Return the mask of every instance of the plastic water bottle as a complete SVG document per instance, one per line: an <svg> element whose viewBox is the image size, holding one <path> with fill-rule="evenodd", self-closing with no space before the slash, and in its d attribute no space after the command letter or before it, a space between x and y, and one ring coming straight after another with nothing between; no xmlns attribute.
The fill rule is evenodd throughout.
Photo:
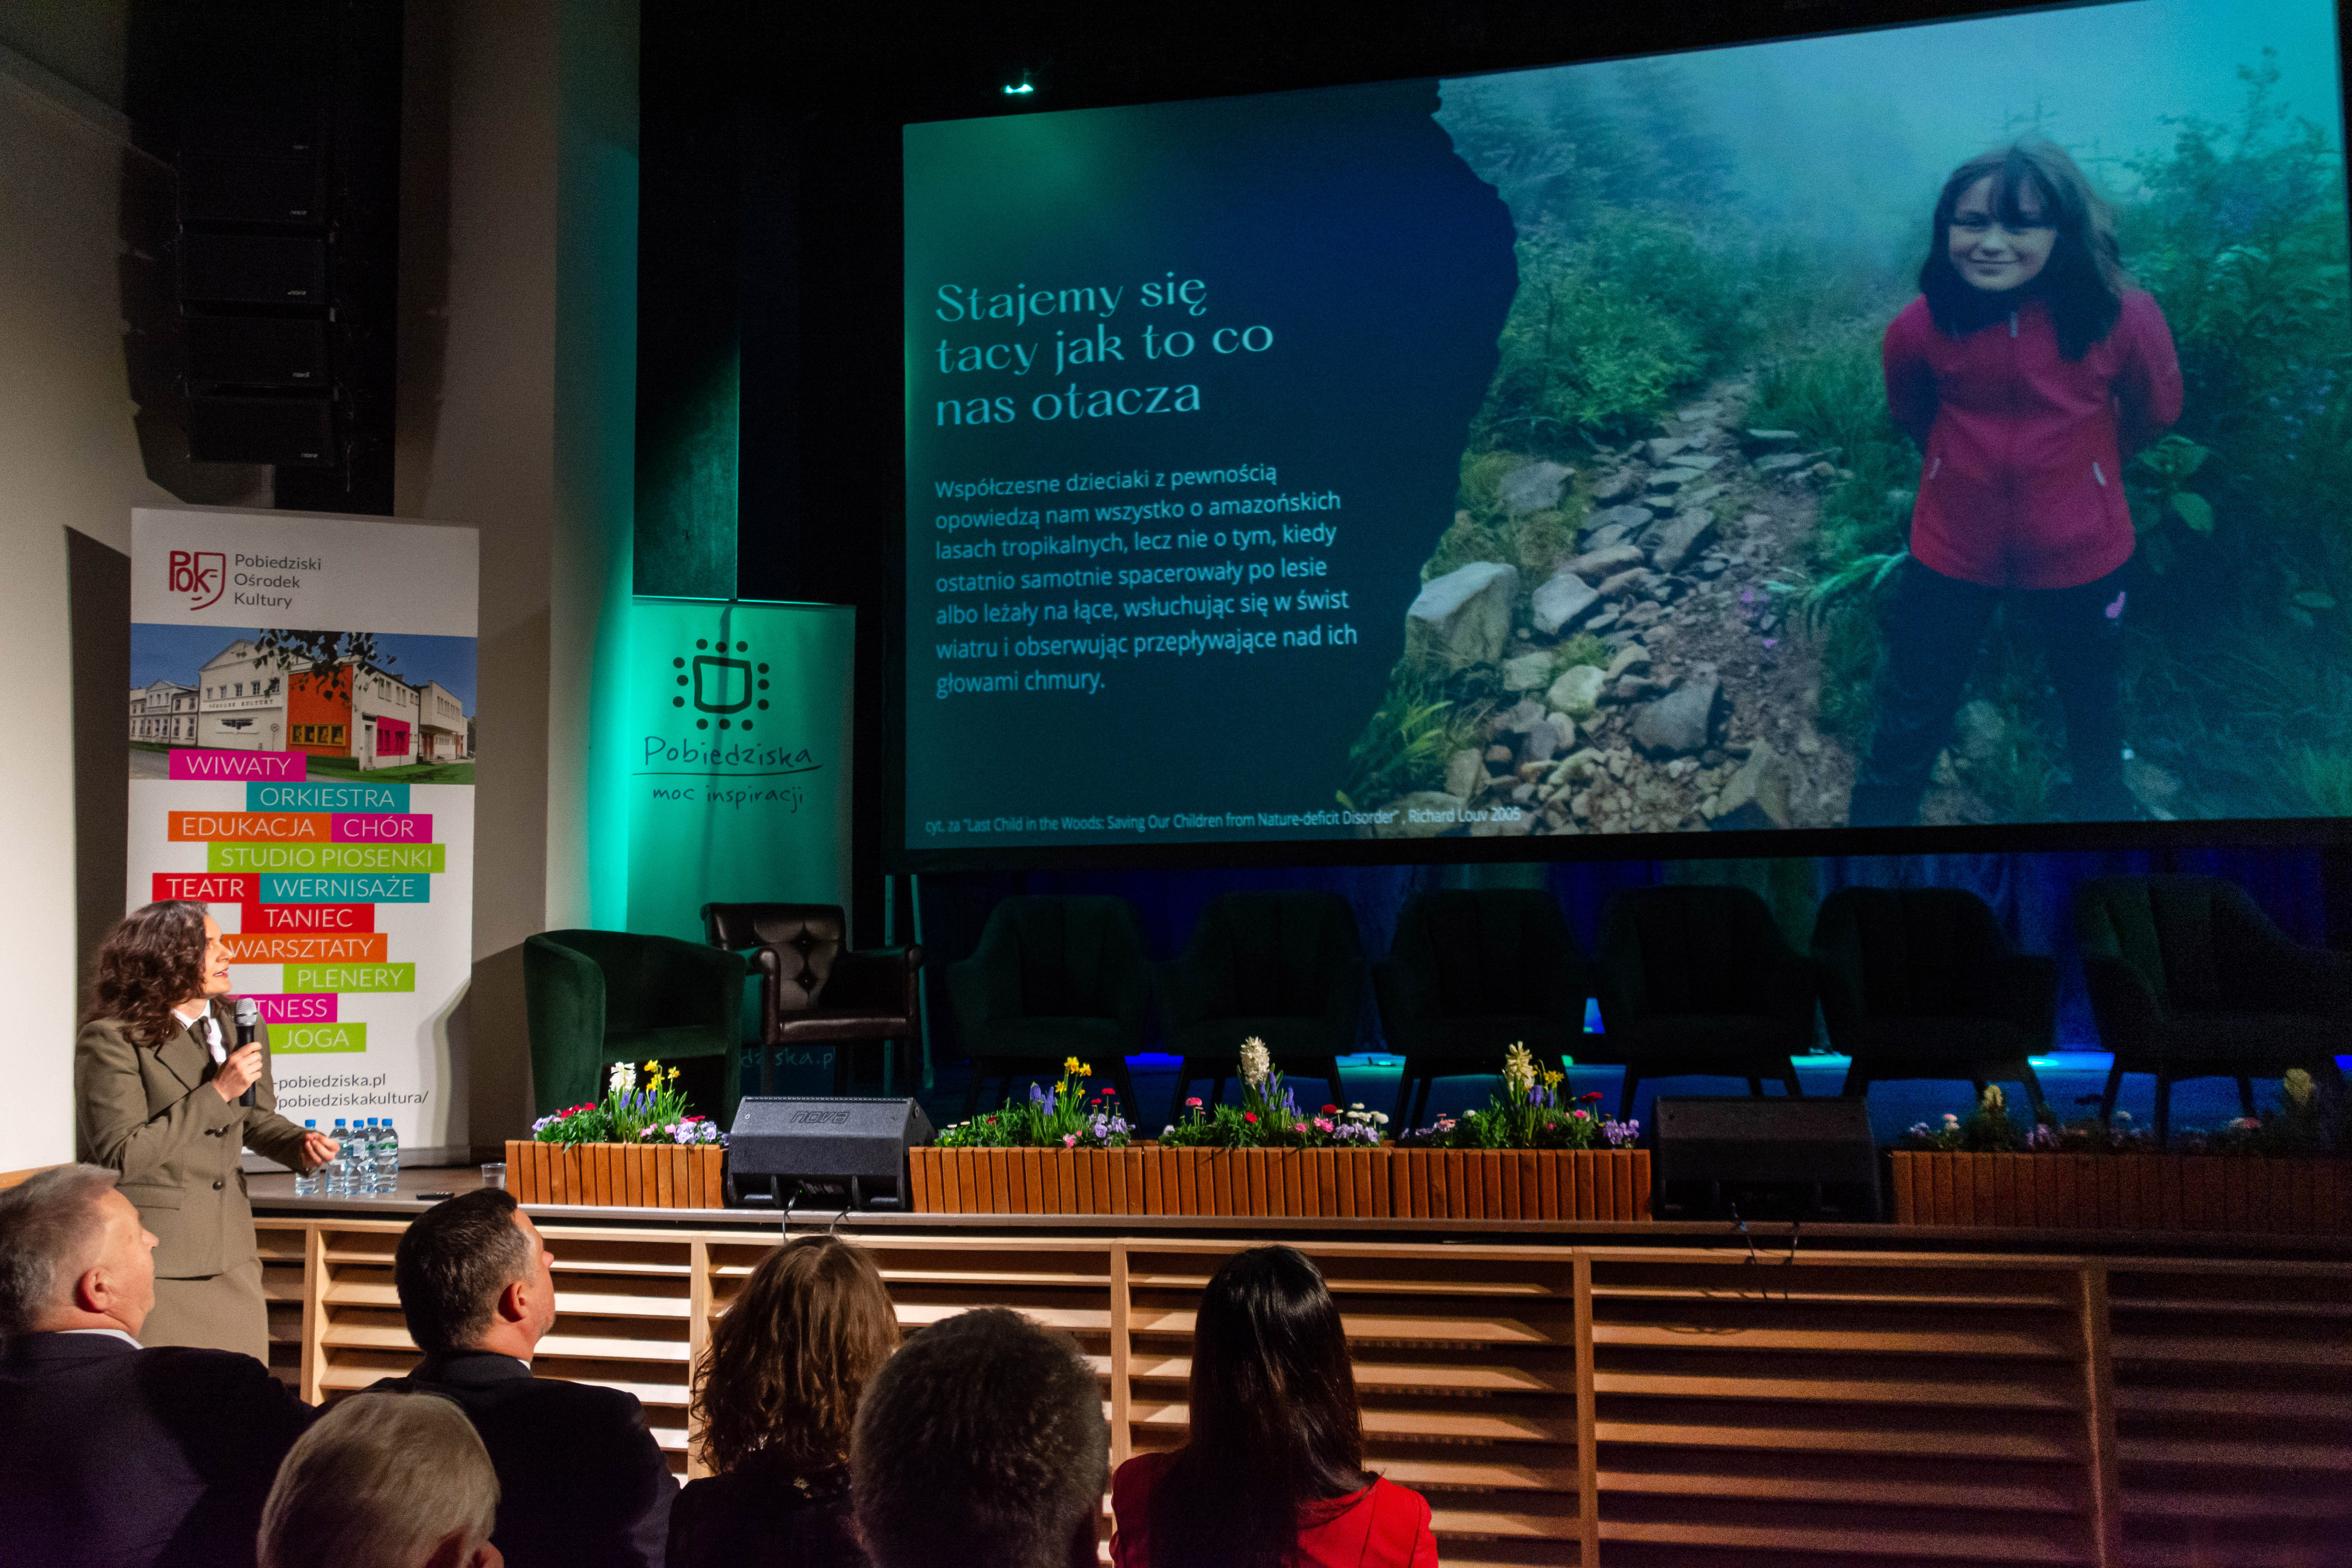
<svg viewBox="0 0 2352 1568"><path fill-rule="evenodd" d="M320 1193L321 1184L320 1171L316 1169L296 1171L294 1178L294 1192L297 1196L313 1196ZM303 1124L307 1132L315 1132L317 1129L316 1120L309 1120Z"/></svg>
<svg viewBox="0 0 2352 1568"><path fill-rule="evenodd" d="M348 1196L351 1191L350 1180L352 1137L346 1120L338 1118L335 1121L332 1132L333 1139L341 1146L339 1152L323 1169L325 1196Z"/></svg>
<svg viewBox="0 0 2352 1568"><path fill-rule="evenodd" d="M394 1195L397 1191L399 1168L399 1139L392 1120L385 1117L379 1125L373 1152L374 1173L374 1190L378 1194Z"/></svg>
<svg viewBox="0 0 2352 1568"><path fill-rule="evenodd" d="M348 1190L353 1196L373 1195L374 1189L373 1164L374 1154L375 1121L370 1120L354 1123L352 1142L348 1152L350 1158Z"/></svg>

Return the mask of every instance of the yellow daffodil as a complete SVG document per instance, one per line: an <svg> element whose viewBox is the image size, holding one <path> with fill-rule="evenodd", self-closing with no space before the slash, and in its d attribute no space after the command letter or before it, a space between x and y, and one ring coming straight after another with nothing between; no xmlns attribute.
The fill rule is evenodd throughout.
<svg viewBox="0 0 2352 1568"><path fill-rule="evenodd" d="M1074 1057L1066 1058L1064 1070L1066 1074L1076 1074L1083 1070L1078 1059Z"/></svg>
<svg viewBox="0 0 2352 1568"><path fill-rule="evenodd" d="M644 1070L650 1074L658 1073L661 1069L661 1066L657 1060L649 1059L644 1065Z"/></svg>
<svg viewBox="0 0 2352 1568"><path fill-rule="evenodd" d="M680 1076L680 1069L674 1066L667 1069L666 1076L667 1079L674 1080Z"/></svg>

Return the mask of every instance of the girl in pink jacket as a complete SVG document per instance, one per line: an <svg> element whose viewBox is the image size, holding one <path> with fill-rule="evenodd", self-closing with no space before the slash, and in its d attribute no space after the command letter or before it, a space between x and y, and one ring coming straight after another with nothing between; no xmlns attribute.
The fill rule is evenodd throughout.
<svg viewBox="0 0 2352 1568"><path fill-rule="evenodd" d="M1882 352L1890 411L1924 451L1909 546L1890 613L1871 751L1854 788L1849 821L1859 826L1912 824L2002 591L2038 637L2064 710L2074 782L2069 816L2085 820L2126 820L2139 815L2123 783L2119 635L2135 535L2122 481L2123 464L2179 418L2182 382L2169 330L2153 297L2131 287L2120 265L2112 216L2072 159L2046 142L1996 149L1960 166L1942 188L1918 297L1888 327Z"/></svg>

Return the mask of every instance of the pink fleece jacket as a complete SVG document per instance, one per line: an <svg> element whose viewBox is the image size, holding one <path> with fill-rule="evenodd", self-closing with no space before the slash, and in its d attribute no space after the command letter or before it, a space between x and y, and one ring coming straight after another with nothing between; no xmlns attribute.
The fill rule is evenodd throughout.
<svg viewBox="0 0 2352 1568"><path fill-rule="evenodd" d="M2152 296L2126 289L2116 327L2075 363L2063 359L2048 309L2039 298L2025 297L2013 313L1956 340L1936 328L1924 298L1913 300L1886 331L1882 354L1890 410L1925 452L1912 527L1910 551L1923 564L1947 576L1990 586L2054 590L2094 581L2120 566L2134 552L2134 531L2121 479L2122 461L2159 437L2180 416L2183 384L2168 326Z"/></svg>

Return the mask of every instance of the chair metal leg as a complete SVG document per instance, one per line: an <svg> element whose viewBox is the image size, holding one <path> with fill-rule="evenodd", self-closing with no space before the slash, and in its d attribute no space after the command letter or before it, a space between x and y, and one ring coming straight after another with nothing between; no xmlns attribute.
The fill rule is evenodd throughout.
<svg viewBox="0 0 2352 1568"><path fill-rule="evenodd" d="M1804 1090L1797 1069L1792 1059L1784 1069L1783 1079L1790 1098L1804 1098Z"/></svg>
<svg viewBox="0 0 2352 1568"><path fill-rule="evenodd" d="M1840 1095L1844 1098L1867 1098L1868 1088L1872 1080L1869 1070L1860 1058L1855 1058L1850 1063L1848 1072L1841 1087Z"/></svg>
<svg viewBox="0 0 2352 1568"><path fill-rule="evenodd" d="M1123 1054L1114 1054L1109 1064L1109 1073L1125 1118L1129 1122L1131 1134L1140 1137L1144 1131L1127 1060Z"/></svg>
<svg viewBox="0 0 2352 1568"><path fill-rule="evenodd" d="M1398 1094L1392 1116L1392 1134L1414 1124L1412 1102L1416 1081L1412 1062L1407 1058L1401 1074Z"/></svg>
<svg viewBox="0 0 2352 1568"><path fill-rule="evenodd" d="M1332 1102L1344 1109L1349 1102L1343 1081L1335 1058L1326 1058L1316 1068L1325 1078Z"/></svg>
<svg viewBox="0 0 2352 1568"><path fill-rule="evenodd" d="M2160 1151L2167 1146L2168 1140L2169 1100L2172 1085L2172 1076L2168 1067L2159 1066L2156 1074L2155 1123L2157 1146Z"/></svg>
<svg viewBox="0 0 2352 1568"><path fill-rule="evenodd" d="M2245 1118L2252 1119L2256 1115L2254 1097L2252 1080L2248 1075L2242 1074L2235 1077L2242 1105L2242 1113Z"/></svg>
<svg viewBox="0 0 2352 1568"><path fill-rule="evenodd" d="M1761 1077L1751 1076L1747 1079L1750 1098L1760 1098L1763 1093Z"/></svg>
<svg viewBox="0 0 2352 1568"><path fill-rule="evenodd" d="M1618 1118L1621 1121L1629 1119L1636 1102L1636 1092L1642 1076L1638 1068L1629 1065L1625 1068L1621 1092Z"/></svg>
<svg viewBox="0 0 2352 1568"><path fill-rule="evenodd" d="M1184 1058L1180 1062L1166 1124L1173 1125L1182 1121L1188 1089L1195 1080L1193 1066L1191 1058Z"/></svg>
<svg viewBox="0 0 2352 1568"><path fill-rule="evenodd" d="M2048 1106L2042 1088L2030 1060L2021 1060L2018 1070L2028 1096L2034 1120L2039 1123L2048 1113Z"/></svg>
<svg viewBox="0 0 2352 1568"><path fill-rule="evenodd" d="M2119 1054L2113 1058L2113 1064L2101 1097L2100 1120L2103 1129L2111 1127L2116 1104L2125 1073L2125 1069Z"/></svg>

